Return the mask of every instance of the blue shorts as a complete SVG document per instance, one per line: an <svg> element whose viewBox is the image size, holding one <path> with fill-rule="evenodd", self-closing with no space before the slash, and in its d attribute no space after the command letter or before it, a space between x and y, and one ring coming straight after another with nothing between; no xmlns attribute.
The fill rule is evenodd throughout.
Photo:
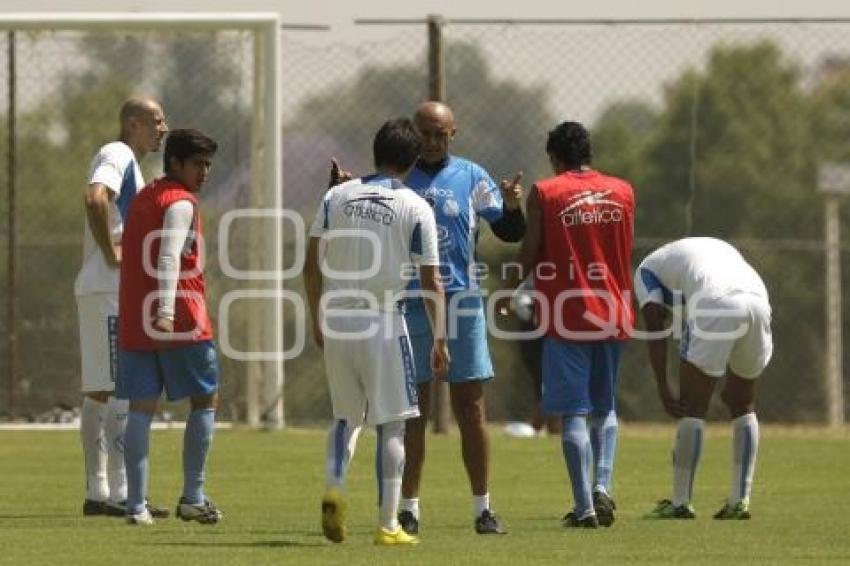
<svg viewBox="0 0 850 566"><path fill-rule="evenodd" d="M173 401L193 396L214 394L218 387L219 366L213 341L206 341L195 344L169 349L150 351L126 350L118 348L118 378L115 390L118 398L131 400L158 399L164 388L168 400Z"/></svg>
<svg viewBox="0 0 850 566"><path fill-rule="evenodd" d="M578 342L568 342L547 336L544 340L543 353L543 410L548 414L571 415L604 415L615 409L615 401L618 370L624 345L624 341Z"/></svg>
<svg viewBox="0 0 850 566"><path fill-rule="evenodd" d="M466 294L455 301L455 306L450 311L447 318L448 344L450 362L447 381L453 383L487 380L493 377L493 369L487 341L487 330L482 297L477 294ZM414 354L415 378L417 385L430 382L433 378L430 365L430 356L433 343L433 336L425 307L419 299L407 301L405 317ZM446 294L447 308L451 303L452 294Z"/></svg>

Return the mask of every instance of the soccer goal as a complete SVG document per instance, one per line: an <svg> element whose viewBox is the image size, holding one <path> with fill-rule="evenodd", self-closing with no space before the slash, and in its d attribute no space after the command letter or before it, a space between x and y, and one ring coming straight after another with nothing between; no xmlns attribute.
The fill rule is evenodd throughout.
<svg viewBox="0 0 850 566"><path fill-rule="evenodd" d="M220 144L211 175L201 194L201 210L205 225L208 304L216 326L216 339L223 344L221 406L224 417L275 427L283 424L283 226L286 221L282 202L279 15L271 13L43 13L0 15L0 187L9 192L0 201L1 225L9 225L0 236L0 255L9 258L0 269L4 302L0 356L9 402L31 414L50 407L59 399L78 399L79 369L76 316L72 287L81 259L84 212L81 197L89 164L98 147L118 137L118 109L127 96L138 92L161 100L170 127L196 127L209 133ZM150 154L141 163L147 181L162 173L162 155Z"/></svg>

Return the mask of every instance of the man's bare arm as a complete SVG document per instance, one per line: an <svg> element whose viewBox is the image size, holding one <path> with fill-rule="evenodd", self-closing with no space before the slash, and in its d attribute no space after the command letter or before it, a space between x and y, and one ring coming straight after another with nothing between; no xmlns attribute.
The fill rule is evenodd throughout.
<svg viewBox="0 0 850 566"><path fill-rule="evenodd" d="M319 347L323 347L323 336L321 331L319 307L320 303L323 279L319 263L319 248L320 238L312 236L309 240L303 275L306 295L310 314L313 326L313 331L314 339Z"/></svg>
<svg viewBox="0 0 850 566"><path fill-rule="evenodd" d="M110 204L115 197L113 192L102 183L93 183L87 187L85 195L85 203L88 225L96 243L100 249L108 265L116 267L120 264L121 256L120 244L113 244L109 227L109 210Z"/></svg>
<svg viewBox="0 0 850 566"><path fill-rule="evenodd" d="M648 339L647 344L650 362L656 381L658 395L667 413L674 417L681 417L683 414L681 402L671 394L667 376L668 372L667 363L667 349L668 339L665 334L664 338ZM668 314L665 306L650 301L640 309L648 332L661 334L664 329Z"/></svg>
<svg viewBox="0 0 850 566"><path fill-rule="evenodd" d="M444 376L448 369L449 357L447 344L446 323L445 317L446 313L445 297L440 277L439 265L421 265L420 270L420 279L422 288L424 292L424 303L431 324L434 341L431 356L432 371L435 376L440 377Z"/></svg>
<svg viewBox="0 0 850 566"><path fill-rule="evenodd" d="M512 289L516 288L523 279L533 272L537 265L542 247L542 213L539 200L538 188L534 184L530 191L526 205L527 209L527 218L525 234L519 251L516 260L521 266L520 273L512 272L507 280L505 288Z"/></svg>

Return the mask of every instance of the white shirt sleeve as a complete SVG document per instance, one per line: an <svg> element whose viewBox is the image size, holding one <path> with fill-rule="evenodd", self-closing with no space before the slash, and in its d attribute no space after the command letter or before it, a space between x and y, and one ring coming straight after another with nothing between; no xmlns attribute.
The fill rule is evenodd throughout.
<svg viewBox="0 0 850 566"><path fill-rule="evenodd" d="M503 212L503 200L500 189L489 175L484 170L480 168L476 170L478 178L471 194L472 203L472 207L476 214L482 217L490 223L497 221L502 218Z"/></svg>
<svg viewBox="0 0 850 566"><path fill-rule="evenodd" d="M315 216L309 232L309 237L321 237L329 228L329 218L332 195L333 195L333 189L329 189L325 195L319 207Z"/></svg>
<svg viewBox="0 0 850 566"><path fill-rule="evenodd" d="M436 222L433 212L427 202L421 199L418 199L414 224L411 239L411 255L414 262L419 265L439 265L439 249Z"/></svg>
<svg viewBox="0 0 850 566"><path fill-rule="evenodd" d="M115 193L120 193L124 175L128 166L132 166L132 159L126 155L121 155L114 148L106 147L96 156L92 168L89 184L101 183Z"/></svg>
<svg viewBox="0 0 850 566"><path fill-rule="evenodd" d="M650 266L650 262L646 260L640 264L635 273L634 280L634 291L639 307L644 307L647 303L669 304L669 297L664 296L670 294L669 290L665 287L655 272Z"/></svg>
<svg viewBox="0 0 850 566"><path fill-rule="evenodd" d="M189 238L194 216L194 208L191 202L187 200L180 200L170 205L166 210L163 223L159 254L157 262L159 298L157 312L157 317L162 318L174 319L176 290L180 272L180 257Z"/></svg>

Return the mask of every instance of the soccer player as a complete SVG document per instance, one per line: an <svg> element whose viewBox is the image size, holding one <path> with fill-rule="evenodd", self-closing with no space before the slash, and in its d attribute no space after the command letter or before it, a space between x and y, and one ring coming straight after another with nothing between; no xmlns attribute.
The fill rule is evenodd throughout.
<svg viewBox="0 0 850 566"><path fill-rule="evenodd" d="M144 183L138 162L149 152L157 151L168 128L160 105L151 98L129 98L120 109L120 139L102 146L91 162L85 198L87 220L84 230L83 264L75 282L75 293L78 311L83 393L80 427L86 474L86 496L83 506L83 515L103 515L124 516L127 493L123 449L123 438L127 414L127 402L113 397L117 367L116 341L118 308L119 268L122 258L121 238L129 204ZM168 514L166 509L150 508L157 515Z"/></svg>
<svg viewBox="0 0 850 566"><path fill-rule="evenodd" d="M500 189L482 167L466 159L449 154L449 144L458 135L453 112L446 104L431 101L421 104L416 111L414 121L424 140L422 155L405 182L415 191L431 203L438 227L441 269L448 305L450 366L447 375L453 412L460 430L462 455L472 490L474 527L478 534L504 534L508 532L491 508L488 485L489 465L489 443L487 435L483 384L494 376L488 346L483 304L475 271L475 251L479 219L487 221L495 235L504 241L519 242L525 232L525 222L521 207L520 173L512 182L503 181ZM418 533L420 516L419 493L432 380L427 361L433 340L421 301L414 299L408 302L406 317L414 352L420 417L408 420L405 438L407 460L404 472L400 520L406 533Z"/></svg>
<svg viewBox="0 0 850 566"><path fill-rule="evenodd" d="M304 277L316 343L323 348L334 418L327 440L327 489L322 501L322 525L325 536L336 543L346 538L344 487L347 470L363 423L375 425L378 437L376 468L378 484L379 526L373 542L379 545L417 544L419 539L406 533L398 524L397 515L405 453L403 437L406 420L419 415L413 378L413 357L400 302L407 283L402 269L412 262L419 267L428 318L436 336L427 362L429 372L443 375L449 361L445 336L444 299L440 283L436 224L428 203L402 184L420 152L422 140L409 118L387 121L376 133L373 146L376 173L328 189L311 228Z"/></svg>
<svg viewBox="0 0 850 566"><path fill-rule="evenodd" d="M173 130L166 141L163 159L165 176L144 187L131 204L122 243L121 281L119 303L119 363L118 396L130 400L125 437L125 457L128 485L127 520L129 524L150 525L154 520L145 505L149 471L148 453L151 422L164 388L169 401L189 398L191 407L185 430L183 448L184 490L177 506L177 517L209 525L219 521L221 513L204 494L205 464L213 436L219 370L205 298L205 284L201 254L203 236L197 196L208 176L217 143L197 129Z"/></svg>
<svg viewBox="0 0 850 566"><path fill-rule="evenodd" d="M661 500L648 517L664 519L693 519L695 514L692 504L693 485L702 450L704 419L718 378L727 377L720 396L732 418L732 478L730 494L724 506L714 515L714 519L750 519L749 503L759 439L759 429L754 407L755 383L772 356L771 310L767 291L761 278L734 247L719 239L702 237L681 239L662 246L644 259L635 272L635 291L647 330L656 334L648 338L648 349L660 399L667 413L679 420L673 452L673 498ZM667 343L670 333L666 327L669 312L685 306L684 333L680 343L679 398L671 394L667 373Z"/></svg>
<svg viewBox="0 0 850 566"><path fill-rule="evenodd" d="M610 526L614 521L615 504L610 494L618 427L615 406L617 375L624 343L633 320L631 302L632 284L630 259L633 241L634 196L632 187L625 181L591 169L591 146L588 131L578 122L563 122L549 132L546 148L555 176L538 182L532 188L527 203L528 227L517 261L522 267L522 274L534 274L534 288L545 300L535 307L546 334L543 349L543 405L545 413L562 415L562 447L574 498L574 508L564 518L564 526L596 528L599 524ZM512 273L506 287L516 288L521 274Z"/></svg>

